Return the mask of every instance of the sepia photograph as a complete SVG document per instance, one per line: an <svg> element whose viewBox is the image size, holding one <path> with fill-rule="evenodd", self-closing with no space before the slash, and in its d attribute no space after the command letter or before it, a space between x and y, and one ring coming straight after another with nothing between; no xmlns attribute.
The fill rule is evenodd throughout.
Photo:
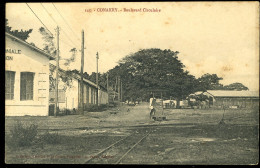
<svg viewBox="0 0 260 168"><path fill-rule="evenodd" d="M31 3L27 2L5 3L5 153L5 164L50 164L129 165L259 165L259 159L259 1L242 1L217 2L209 1L205 2L45 2Z"/></svg>

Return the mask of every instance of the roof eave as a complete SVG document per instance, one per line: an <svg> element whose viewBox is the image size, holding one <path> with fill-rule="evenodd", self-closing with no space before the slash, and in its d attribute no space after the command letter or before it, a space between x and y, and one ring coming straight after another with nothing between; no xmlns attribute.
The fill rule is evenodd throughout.
<svg viewBox="0 0 260 168"><path fill-rule="evenodd" d="M21 40L21 39L14 36L6 32L5 31L5 35L6 35L14 39L27 46L34 50L37 50L35 51L39 52L47 57L51 60L55 60L55 58L49 54L45 52L37 47L30 44L23 40Z"/></svg>

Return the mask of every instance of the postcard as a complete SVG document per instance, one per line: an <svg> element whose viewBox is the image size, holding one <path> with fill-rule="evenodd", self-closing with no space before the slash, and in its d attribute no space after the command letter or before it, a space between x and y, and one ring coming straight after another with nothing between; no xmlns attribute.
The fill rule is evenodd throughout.
<svg viewBox="0 0 260 168"><path fill-rule="evenodd" d="M68 2L6 3L5 38L5 164L129 164L150 165L255 165L259 163L259 18L259 2L234 2L90 2Z"/></svg>

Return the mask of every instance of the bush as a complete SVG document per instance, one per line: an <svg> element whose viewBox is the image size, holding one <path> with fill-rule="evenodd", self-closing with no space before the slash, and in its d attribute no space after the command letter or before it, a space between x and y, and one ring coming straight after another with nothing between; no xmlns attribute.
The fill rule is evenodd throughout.
<svg viewBox="0 0 260 168"><path fill-rule="evenodd" d="M60 137L57 132L55 133L50 134L48 130L41 136L40 135L40 139L43 143L50 144L56 144L60 143L61 138Z"/></svg>
<svg viewBox="0 0 260 168"><path fill-rule="evenodd" d="M17 147L27 146L31 145L34 141L38 133L38 125L32 124L30 126L26 126L20 122L18 121L10 131L11 133L10 138L10 142L12 146Z"/></svg>

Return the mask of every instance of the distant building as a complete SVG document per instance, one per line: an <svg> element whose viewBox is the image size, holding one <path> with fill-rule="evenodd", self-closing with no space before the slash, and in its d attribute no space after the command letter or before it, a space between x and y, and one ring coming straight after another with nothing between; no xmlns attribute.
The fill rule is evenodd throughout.
<svg viewBox="0 0 260 168"><path fill-rule="evenodd" d="M108 102L109 100L109 104L118 103L119 101L118 102L119 96L119 95L117 91L116 91L110 86L108 89L108 93L109 97Z"/></svg>
<svg viewBox="0 0 260 168"><path fill-rule="evenodd" d="M48 116L49 92L49 60L55 59L50 55L46 53L42 50L12 35L8 33L5 33L6 46L5 51L5 116L22 116L26 115L39 116Z"/></svg>
<svg viewBox="0 0 260 168"><path fill-rule="evenodd" d="M221 107L238 108L250 108L259 107L259 92L251 91L245 91L217 90L206 90L208 91L201 93L208 96L212 98L212 102L213 107Z"/></svg>

